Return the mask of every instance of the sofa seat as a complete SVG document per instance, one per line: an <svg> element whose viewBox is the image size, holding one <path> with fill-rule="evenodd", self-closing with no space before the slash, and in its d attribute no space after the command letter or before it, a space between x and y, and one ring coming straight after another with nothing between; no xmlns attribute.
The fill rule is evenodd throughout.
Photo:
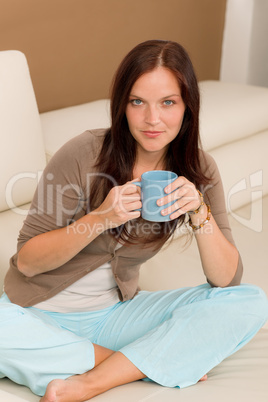
<svg viewBox="0 0 268 402"><path fill-rule="evenodd" d="M268 354L267 342L268 342L268 329L261 329L255 337L245 346L235 354L228 358L208 373L208 380L204 382L200 382L193 386L181 389L163 387L153 382L139 381L121 386L108 391L103 394L91 399L91 401L98 402L137 402L178 402L208 402L216 400L218 402L267 402ZM41 399L32 393L28 388L13 383L7 379L1 379L0 402L36 402Z"/></svg>

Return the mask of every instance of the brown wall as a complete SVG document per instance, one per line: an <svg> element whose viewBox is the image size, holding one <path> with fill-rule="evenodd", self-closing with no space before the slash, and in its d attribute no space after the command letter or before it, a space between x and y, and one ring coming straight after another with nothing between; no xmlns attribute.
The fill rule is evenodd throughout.
<svg viewBox="0 0 268 402"><path fill-rule="evenodd" d="M168 39L177 41L186 47L192 58L199 80L219 78L220 61L225 12L226 0L0 0L0 50L18 49L24 52L27 57L40 112L46 111L108 97L111 79L119 62L126 53L136 44L147 39Z"/></svg>

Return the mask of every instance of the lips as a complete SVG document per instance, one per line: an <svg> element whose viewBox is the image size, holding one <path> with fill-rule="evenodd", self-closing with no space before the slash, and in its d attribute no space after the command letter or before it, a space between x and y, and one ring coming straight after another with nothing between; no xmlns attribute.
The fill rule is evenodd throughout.
<svg viewBox="0 0 268 402"><path fill-rule="evenodd" d="M154 138L157 137L163 133L163 131L142 131L143 134L150 138Z"/></svg>

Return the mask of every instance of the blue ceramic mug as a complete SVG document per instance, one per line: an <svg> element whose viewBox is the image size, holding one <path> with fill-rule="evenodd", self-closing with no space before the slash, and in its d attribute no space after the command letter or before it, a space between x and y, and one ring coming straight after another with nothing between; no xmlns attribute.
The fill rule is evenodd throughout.
<svg viewBox="0 0 268 402"><path fill-rule="evenodd" d="M161 207L157 205L157 200L167 195L164 191L165 187L174 181L178 177L176 173L169 171L156 170L154 171L148 171L142 174L141 178L141 182L135 182L133 183L141 188L141 199L142 203L141 214L142 218L146 220L156 222L160 222L169 221L170 219L169 215L163 216L160 211L175 202L173 201Z"/></svg>

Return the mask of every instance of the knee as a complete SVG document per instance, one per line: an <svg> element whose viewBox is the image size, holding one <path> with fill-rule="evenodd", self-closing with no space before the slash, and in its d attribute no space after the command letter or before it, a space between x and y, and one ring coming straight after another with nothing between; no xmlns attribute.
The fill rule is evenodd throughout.
<svg viewBox="0 0 268 402"><path fill-rule="evenodd" d="M247 284L241 284L241 285L232 287L220 288L213 288L211 293L215 296L220 296L221 301L229 310L233 315L237 314L240 318L244 317L245 320L253 319L253 321L257 321L263 326L268 319L268 301L266 293L259 287L255 285Z"/></svg>
<svg viewBox="0 0 268 402"><path fill-rule="evenodd" d="M242 304L246 303L246 308L245 313L252 314L259 317L259 319L263 322L263 326L268 319L268 301L267 296L263 289L255 285L249 285L245 284L244 286L243 284L238 287L242 295Z"/></svg>

